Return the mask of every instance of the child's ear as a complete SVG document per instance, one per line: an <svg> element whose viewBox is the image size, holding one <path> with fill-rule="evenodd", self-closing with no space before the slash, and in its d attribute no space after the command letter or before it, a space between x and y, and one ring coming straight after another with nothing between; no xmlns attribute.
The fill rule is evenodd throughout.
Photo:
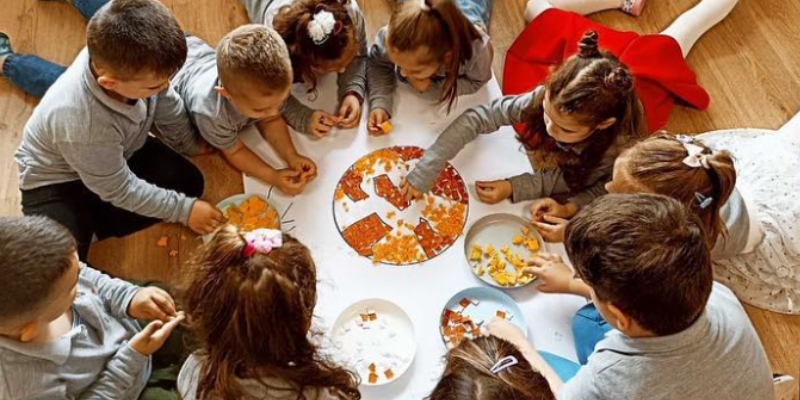
<svg viewBox="0 0 800 400"><path fill-rule="evenodd" d="M597 125L597 129L600 130L606 129L611 126L618 121L615 117L610 117L612 118L609 118Z"/></svg>
<svg viewBox="0 0 800 400"><path fill-rule="evenodd" d="M33 341L38 336L39 332L39 324L35 322L30 322L23 326L23 327L20 331L20 341L25 343Z"/></svg>
<svg viewBox="0 0 800 400"><path fill-rule="evenodd" d="M607 307L608 311L613 317L616 323L614 324L617 329L622 332L626 332L631 328L633 324L633 320L629 316L624 313L612 303L608 303Z"/></svg>
<svg viewBox="0 0 800 400"><path fill-rule="evenodd" d="M98 76L97 81L99 85L103 88L107 90L113 90L119 81L117 78L107 75L103 74Z"/></svg>
<svg viewBox="0 0 800 400"><path fill-rule="evenodd" d="M215 88L214 88L219 94L227 99L230 99L230 95L226 88L225 88L222 86L215 86Z"/></svg>

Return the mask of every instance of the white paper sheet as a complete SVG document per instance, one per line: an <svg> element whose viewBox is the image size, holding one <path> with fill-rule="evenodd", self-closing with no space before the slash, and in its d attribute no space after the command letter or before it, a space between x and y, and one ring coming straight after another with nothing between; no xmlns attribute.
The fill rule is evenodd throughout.
<svg viewBox="0 0 800 400"><path fill-rule="evenodd" d="M355 253L342 238L335 225L332 212L334 190L343 173L359 158L376 149L398 145L415 145L426 149L454 118L470 107L486 103L502 95L495 79L474 95L461 97L455 110L449 115L435 105L435 99L423 98L406 85L399 85L391 135L371 138L366 131L366 105L362 124L356 129L335 131L331 137L319 141L297 133L293 137L299 152L313 159L319 167L319 177L308 186L302 195L290 198L272 190L272 199L283 205L293 204L286 218L296 220L296 228L291 233L308 246L316 260L320 282L316 312L318 326L328 329L347 306L361 299L377 297L395 302L410 315L415 326L418 349L413 365L405 375L387 386L362 388L364 400L421 399L428 395L438 380L441 369L441 358L446 352L438 328L440 313L449 298L462 289L483 284L469 269L463 255L463 236L443 254L423 264L403 267L377 265ZM508 202L491 206L479 202L475 194L474 181L505 178L531 170L527 158L521 151L512 129L508 127L480 138L465 148L452 162L468 185L470 197L468 226L486 214L503 212L522 215L526 204L514 205ZM529 337L537 348L575 361L571 322L574 312L587 302L577 296L540 294L534 286L506 291L521 305L529 325ZM320 96L313 102L296 92L306 104L336 113L336 78L327 75L319 84ZM254 128L242 134L244 141L260 155L274 165L283 165ZM254 179L245 176L245 192L268 193L269 187ZM563 245L547 250L563 254Z"/></svg>

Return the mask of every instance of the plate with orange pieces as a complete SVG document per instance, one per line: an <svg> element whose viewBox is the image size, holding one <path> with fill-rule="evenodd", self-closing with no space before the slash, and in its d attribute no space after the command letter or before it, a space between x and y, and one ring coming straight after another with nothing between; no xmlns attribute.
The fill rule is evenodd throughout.
<svg viewBox="0 0 800 400"><path fill-rule="evenodd" d="M464 253L473 273L483 281L493 286L504 288L513 288L529 285L536 277L524 272L528 259L537 254L544 246L544 241L540 234L524 219L516 215L500 213L486 216L474 222L470 227L464 241Z"/></svg>
<svg viewBox="0 0 800 400"><path fill-rule="evenodd" d="M283 225L281 217L283 211L276 204L260 194L254 193L248 194L240 194L229 197L217 204L217 208L221 211L228 222L238 228L242 232L248 232L259 229L272 229L281 230ZM205 235L203 241L209 241L212 235Z"/></svg>
<svg viewBox="0 0 800 400"><path fill-rule="evenodd" d="M505 320L519 327L527 338L527 324L520 308L514 300L505 293L496 289L482 286L465 289L452 296L443 309L440 318L439 330L446 347L451 348L456 346L465 340L475 339L484 335L485 329L488 324L496 320Z"/></svg>

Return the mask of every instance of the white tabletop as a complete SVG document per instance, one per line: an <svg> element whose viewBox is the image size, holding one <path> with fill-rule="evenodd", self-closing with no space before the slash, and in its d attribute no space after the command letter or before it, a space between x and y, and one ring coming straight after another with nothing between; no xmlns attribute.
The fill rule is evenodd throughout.
<svg viewBox="0 0 800 400"><path fill-rule="evenodd" d="M408 85L399 85L391 135L371 138L366 131L366 106L360 128L336 131L330 138L314 140L304 135L293 135L298 151L313 159L319 166L319 176L301 195L290 199L273 190L271 196L278 203L292 206L286 218L296 220L296 227L291 233L309 247L316 261L320 280L317 306L315 312L318 317L317 326L327 330L348 305L365 298L384 298L397 304L409 314L415 326L418 346L415 360L408 372L396 381L382 387L362 387L363 400L420 399L429 394L441 373L441 357L447 352L439 335L439 316L447 300L458 291L468 287L484 285L470 270L463 256L463 236L450 248L436 258L418 265L399 267L373 264L370 260L359 256L345 242L336 228L332 212L334 190L343 173L359 158L374 150L397 145L414 145L427 148L454 118L470 107L486 103L502 95L495 79L474 95L461 97L455 110L448 116L435 105L435 99L425 98L411 91ZM530 171L530 165L511 129L507 127L494 134L483 136L465 148L452 162L467 183L470 194L468 227L476 220L488 214L501 212L522 215L526 205L507 202L492 206L480 203L475 195L474 181L499 179ZM574 360L575 356L570 322L576 310L586 303L577 296L539 294L534 284L524 288L505 290L521 305L529 326L529 337L537 348ZM320 96L313 103L300 94L307 104L335 113L335 78L329 75L320 81ZM254 128L243 134L244 141L260 155L275 165L282 164ZM269 193L269 187L254 179L245 176L245 190L249 193ZM548 246L548 251L563 254L563 246Z"/></svg>

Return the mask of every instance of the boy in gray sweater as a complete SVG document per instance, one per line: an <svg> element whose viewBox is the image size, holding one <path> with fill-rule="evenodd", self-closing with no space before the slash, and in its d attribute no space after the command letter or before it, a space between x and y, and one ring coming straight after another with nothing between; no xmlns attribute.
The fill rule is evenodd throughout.
<svg viewBox="0 0 800 400"><path fill-rule="evenodd" d="M208 233L223 221L221 212L208 203L196 199L203 191L203 177L191 163L148 134L155 126L168 145L185 154L196 154L200 148L195 130L185 112L183 103L168 81L180 68L186 57L187 47L183 32L168 9L155 0L114 0L100 9L90 20L87 31L87 46L67 70L37 58L8 53L3 62L4 75L30 92L46 93L25 127L23 141L15 156L20 169L23 213L47 215L65 225L77 237L79 257L85 259L93 236L100 238L127 235L162 220L183 223L199 233Z"/></svg>

